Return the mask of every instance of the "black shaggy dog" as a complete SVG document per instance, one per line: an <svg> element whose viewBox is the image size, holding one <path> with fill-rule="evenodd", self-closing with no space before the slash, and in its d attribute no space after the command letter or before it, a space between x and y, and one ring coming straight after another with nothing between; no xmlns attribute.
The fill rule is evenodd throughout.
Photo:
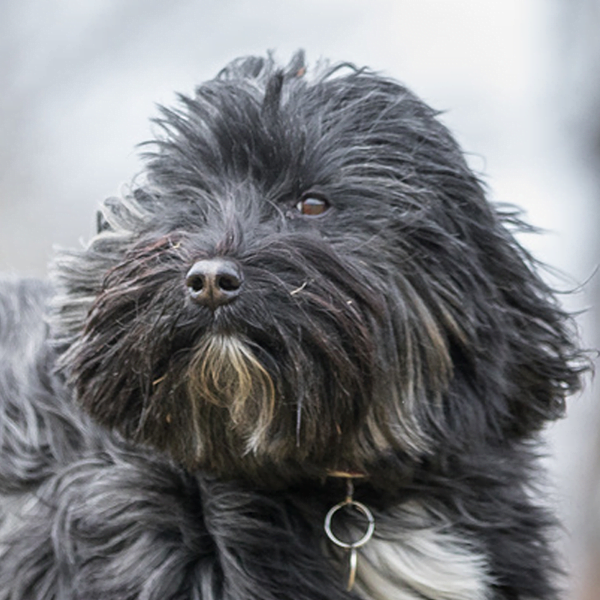
<svg viewBox="0 0 600 600"><path fill-rule="evenodd" d="M546 421L562 416L565 396L578 387L582 360L572 338L571 325L512 234L519 220L490 206L452 137L431 110L400 84L349 65L323 66L311 75L300 53L282 70L269 58L238 59L157 121L163 130L147 159L147 170L128 195L103 203L96 235L85 249L61 254L55 263L52 286L32 281L3 280L0 297L0 489L4 516L0 536L0 600L343 600L526 600L555 598L555 563L547 534L553 520L535 503L531 483L537 437Z"/></svg>

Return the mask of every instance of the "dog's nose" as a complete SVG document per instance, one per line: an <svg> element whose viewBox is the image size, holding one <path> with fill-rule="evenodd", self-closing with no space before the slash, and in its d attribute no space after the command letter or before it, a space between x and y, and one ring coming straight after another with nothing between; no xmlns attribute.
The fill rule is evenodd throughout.
<svg viewBox="0 0 600 600"><path fill-rule="evenodd" d="M243 274L239 265L232 260L223 258L214 258L197 261L186 274L186 283L190 296L194 302L214 310L218 307L234 300L240 293L243 283Z"/></svg>

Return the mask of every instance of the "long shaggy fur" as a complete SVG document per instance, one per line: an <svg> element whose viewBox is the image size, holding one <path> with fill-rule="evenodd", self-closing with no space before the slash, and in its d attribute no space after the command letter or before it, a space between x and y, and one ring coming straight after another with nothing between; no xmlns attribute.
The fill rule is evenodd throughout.
<svg viewBox="0 0 600 600"><path fill-rule="evenodd" d="M283 70L270 58L240 58L157 120L159 136L148 154L145 174L124 197L105 200L98 218L98 233L83 250L63 252L56 259L51 287L38 282L5 280L0 288L0 492L5 497L0 543L0 600L274 599L529 600L555 598L555 563L547 533L553 519L533 501L532 483L537 435L547 421L562 416L566 396L577 389L584 363L573 341L570 321L513 235L522 225L514 214L490 205L452 137L431 110L400 84L353 65L323 66L311 75L300 53ZM376 535L359 553L358 580L353 592L344 588L346 554L331 546L323 531L323 517L345 494L344 481L330 475L338 471L358 473L355 496L375 513ZM232 261L244 276L236 299L215 309L192 301L185 277L195 263L216 258ZM316 217L302 209L311 201L328 209ZM351 533L360 524L347 514L339 526Z"/></svg>

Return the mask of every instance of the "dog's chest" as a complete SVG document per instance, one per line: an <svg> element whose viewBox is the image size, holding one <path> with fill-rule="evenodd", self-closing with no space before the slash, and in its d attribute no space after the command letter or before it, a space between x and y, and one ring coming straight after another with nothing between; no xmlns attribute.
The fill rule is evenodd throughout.
<svg viewBox="0 0 600 600"><path fill-rule="evenodd" d="M485 558L467 543L453 534L433 528L409 530L394 540L373 539L359 552L356 588L363 598L370 600L477 600L484 600L489 597L490 579Z"/></svg>

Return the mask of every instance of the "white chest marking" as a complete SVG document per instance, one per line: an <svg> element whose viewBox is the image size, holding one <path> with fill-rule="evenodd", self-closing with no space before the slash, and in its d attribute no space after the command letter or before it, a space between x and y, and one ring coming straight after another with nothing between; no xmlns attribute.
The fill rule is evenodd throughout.
<svg viewBox="0 0 600 600"><path fill-rule="evenodd" d="M382 540L383 534L370 540L359 552L356 589L367 600L485 600L489 598L491 580L485 556L466 540L461 538L451 530L441 517L428 515L417 506L405 505L401 511L402 530Z"/></svg>

